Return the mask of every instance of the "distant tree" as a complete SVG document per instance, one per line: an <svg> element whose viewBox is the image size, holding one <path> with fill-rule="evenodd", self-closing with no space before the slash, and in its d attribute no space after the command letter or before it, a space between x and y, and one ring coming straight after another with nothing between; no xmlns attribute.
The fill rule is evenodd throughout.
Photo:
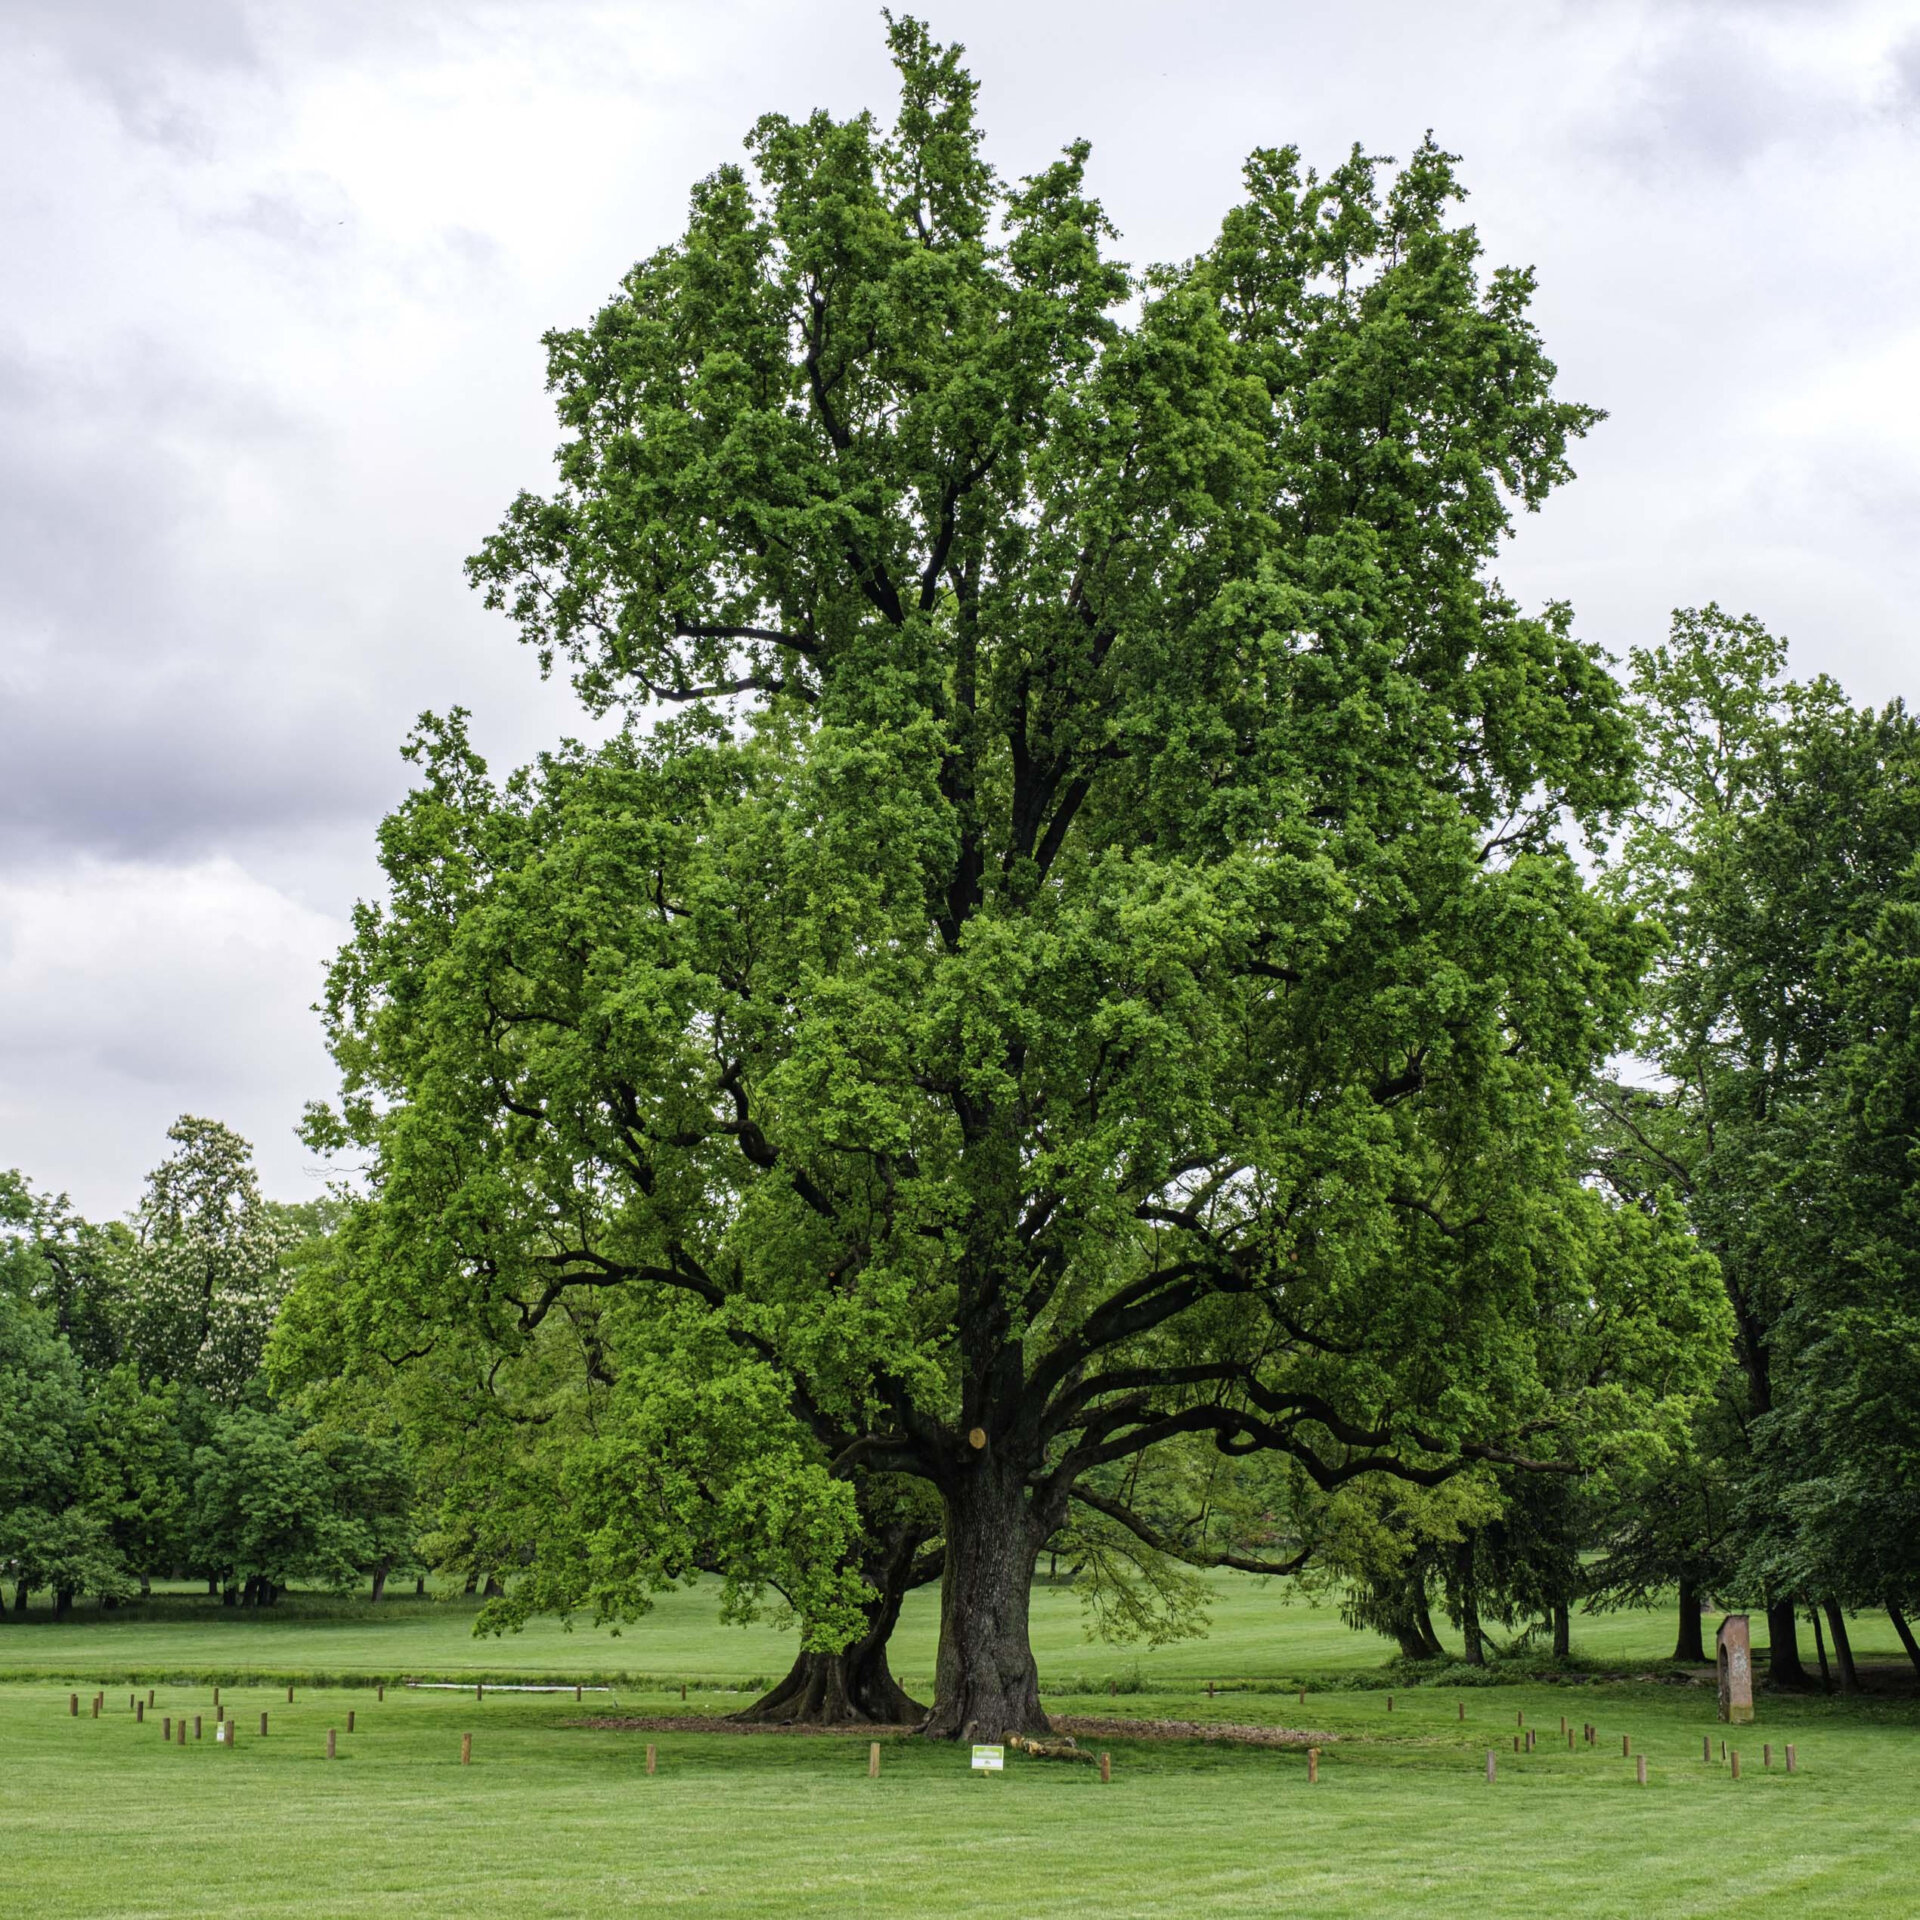
<svg viewBox="0 0 1920 1920"><path fill-rule="evenodd" d="M192 1390L178 1386L144 1386L129 1362L89 1381L80 1496L144 1591L153 1577L186 1565L193 1559L193 1449L203 1437L207 1416Z"/></svg>
<svg viewBox="0 0 1920 1920"><path fill-rule="evenodd" d="M1641 1046L1665 1075L1661 1084L1604 1090L1598 1100L1611 1135L1602 1162L1617 1189L1673 1195L1719 1262L1736 1329L1722 1412L1700 1430L1705 1486L1731 1490L1733 1580L1766 1603L1775 1682L1806 1684L1796 1636L1796 1600L1826 1607L1847 1668L1843 1605L1886 1604L1899 1622L1920 1593L1920 1439L1911 1410L1920 1403L1920 1237L1915 1228L1920 1112L1913 1038L1920 879L1920 729L1902 707L1854 709L1831 679L1787 680L1785 646L1755 621L1708 608L1677 613L1668 644L1634 654L1633 681L1653 775L1613 872L1620 894L1670 927L1673 943L1657 969ZM1659 1506L1662 1526L1685 1525L1673 1565L1704 1572L1718 1506L1673 1496Z"/></svg>
<svg viewBox="0 0 1920 1920"><path fill-rule="evenodd" d="M271 1605L295 1579L310 1579L341 1587L355 1577L354 1550L363 1536L343 1521L336 1502L336 1487L321 1454L304 1443L298 1421L290 1414L242 1407L220 1415L207 1441L194 1452L194 1549L200 1571L223 1587L227 1604Z"/></svg>
<svg viewBox="0 0 1920 1920"><path fill-rule="evenodd" d="M6 1290L0 1290L0 1572L15 1580L17 1609L24 1611L31 1592L51 1587L57 1613L64 1613L78 1592L114 1593L131 1589L123 1566L99 1520L82 1505L81 1459L86 1437L86 1410L80 1368L65 1340L52 1329L49 1316Z"/></svg>
<svg viewBox="0 0 1920 1920"><path fill-rule="evenodd" d="M145 1381L192 1382L221 1405L237 1405L260 1368L265 1346L288 1283L285 1259L300 1236L299 1226L260 1195L248 1143L220 1122L183 1116L167 1133L179 1149L152 1172L135 1219L135 1241L128 1254L124 1309L126 1350Z"/></svg>

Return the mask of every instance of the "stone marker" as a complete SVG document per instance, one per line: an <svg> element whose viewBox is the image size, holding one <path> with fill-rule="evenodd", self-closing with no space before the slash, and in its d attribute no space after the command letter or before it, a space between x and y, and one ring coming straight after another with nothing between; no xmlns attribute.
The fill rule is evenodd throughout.
<svg viewBox="0 0 1920 1920"><path fill-rule="evenodd" d="M1716 1636L1719 1716L1729 1724L1747 1724L1754 1719L1749 1622L1747 1614L1738 1613L1725 1616Z"/></svg>

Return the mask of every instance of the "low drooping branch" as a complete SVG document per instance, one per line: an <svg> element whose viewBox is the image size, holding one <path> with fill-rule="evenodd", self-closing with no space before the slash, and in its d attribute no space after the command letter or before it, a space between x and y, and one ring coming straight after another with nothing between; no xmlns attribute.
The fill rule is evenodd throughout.
<svg viewBox="0 0 1920 1920"><path fill-rule="evenodd" d="M1271 1561L1229 1552L1210 1552L1181 1545L1166 1538L1130 1509L1079 1485L1072 1490L1072 1498L1126 1528L1154 1551L1193 1566L1224 1567L1255 1573L1289 1575L1299 1572L1311 1556L1310 1547L1287 1561Z"/></svg>

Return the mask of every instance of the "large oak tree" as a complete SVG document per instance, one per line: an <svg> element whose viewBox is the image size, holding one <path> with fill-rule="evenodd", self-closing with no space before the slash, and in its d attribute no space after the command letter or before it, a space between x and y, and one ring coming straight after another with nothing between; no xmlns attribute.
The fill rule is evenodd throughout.
<svg viewBox="0 0 1920 1920"><path fill-rule="evenodd" d="M547 343L565 438L554 492L518 499L472 572L595 709L682 710L494 786L454 720L422 729L423 785L383 829L388 900L363 910L328 1001L346 1096L313 1134L370 1152L375 1186L350 1318L394 1354L455 1337L523 1350L562 1317L592 1368L622 1333L706 1367L717 1346L779 1388L778 1454L806 1472L912 1476L938 1495L946 1550L933 1732L1044 1728L1026 1620L1034 1558L1079 1500L1158 1545L1103 1469L1182 1435L1286 1456L1324 1489L1376 1472L1436 1483L1469 1462L1570 1461L1648 1396L1692 1384L1699 1270L1613 1218L1574 1174L1572 1090L1622 1033L1645 936L1587 889L1560 836L1627 794L1632 748L1608 672L1559 610L1524 616L1489 571L1516 509L1541 502L1594 413L1555 398L1522 271L1483 272L1447 155L1426 144L1398 174L1359 152L1322 180L1281 149L1249 161L1246 198L1196 259L1135 278L1113 261L1080 146L1012 185L985 164L966 71L913 21L893 23L898 121L763 118L744 166L699 183L684 236L637 265L593 322ZM1588 1351L1594 1309L1624 1341Z"/></svg>

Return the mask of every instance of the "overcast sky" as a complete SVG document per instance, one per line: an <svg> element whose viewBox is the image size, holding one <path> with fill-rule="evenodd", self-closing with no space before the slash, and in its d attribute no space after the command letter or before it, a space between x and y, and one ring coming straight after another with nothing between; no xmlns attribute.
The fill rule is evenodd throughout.
<svg viewBox="0 0 1920 1920"><path fill-rule="evenodd" d="M0 1157L99 1216L127 1209L180 1111L223 1117L255 1140L269 1192L302 1199L322 1178L292 1134L302 1103L332 1088L311 1005L354 898L374 890L373 827L405 786L396 748L417 710L466 703L497 766L579 726L570 701L466 590L460 566L518 487L546 485L553 442L538 335L588 316L631 262L678 232L690 182L733 156L758 112L889 106L878 9L861 0L481 4L431 0L0 0L0 733ZM1585 633L1616 651L1660 635L1670 607L1715 597L1790 634L1798 668L1832 670L1858 698L1914 697L1920 552L1920 0L1247 1L957 0L925 8L937 33L968 44L996 165L1017 175L1082 134L1128 260L1177 258L1208 242L1251 146L1295 142L1324 167L1353 143L1403 156L1427 127L1459 154L1490 256L1539 269L1539 315L1567 395L1608 408L1572 486L1523 529L1501 572L1523 599L1571 598Z"/></svg>

